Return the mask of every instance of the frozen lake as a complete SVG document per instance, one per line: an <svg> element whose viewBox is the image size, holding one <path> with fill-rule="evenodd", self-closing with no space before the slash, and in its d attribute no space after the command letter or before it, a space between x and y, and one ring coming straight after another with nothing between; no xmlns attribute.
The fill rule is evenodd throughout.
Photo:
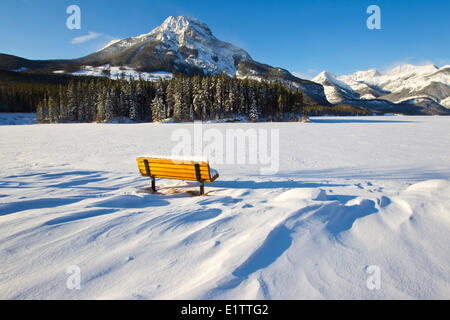
<svg viewBox="0 0 450 320"><path fill-rule="evenodd" d="M202 149L207 148L212 136L222 139L224 150L211 165L220 172L220 179L206 187L207 197L193 197L186 191L198 189L197 184L166 180L157 180L158 194L148 193L149 180L139 176L135 158L141 154L170 155L180 144L174 137L190 137L193 151L200 131L191 124L34 124L28 115L0 115L0 291L0 299L17 299L225 299L388 299L419 298L449 299L450 288L450 117L389 116L379 117L332 117L312 118L310 123L237 123L205 124L201 126ZM258 144L256 163L250 163L248 149L244 162L227 161L227 135L239 129L246 133L257 133L258 143L262 134L276 132L276 140L270 140L270 150L277 149L271 162L277 170L268 175L262 175L264 151ZM70 266L79 267L80 289L71 289L67 282L73 279Z"/></svg>

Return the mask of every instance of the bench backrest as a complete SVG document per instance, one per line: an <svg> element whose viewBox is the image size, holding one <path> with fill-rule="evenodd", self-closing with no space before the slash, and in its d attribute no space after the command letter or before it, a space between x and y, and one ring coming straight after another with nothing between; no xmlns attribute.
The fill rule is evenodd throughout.
<svg viewBox="0 0 450 320"><path fill-rule="evenodd" d="M199 162L191 161L184 161L146 157L138 157L137 161L140 173L144 176L151 176L157 178L172 179L194 181L212 182L211 179L210 168L208 163L203 161ZM146 160L148 164L148 169L145 164Z"/></svg>

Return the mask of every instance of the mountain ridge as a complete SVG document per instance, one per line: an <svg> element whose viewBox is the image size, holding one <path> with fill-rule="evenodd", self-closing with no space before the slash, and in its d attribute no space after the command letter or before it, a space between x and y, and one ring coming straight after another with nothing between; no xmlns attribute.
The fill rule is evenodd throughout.
<svg viewBox="0 0 450 320"><path fill-rule="evenodd" d="M320 73L311 80L323 85L328 100L333 104L344 103L349 103L353 105L366 106L371 105L372 107L374 102L378 102L380 108L388 108L394 105L411 104L418 106L424 113L441 114L448 114L450 107L448 100L450 93L450 66L444 66L440 68L431 64L418 66L410 64L403 64L381 72L375 69L371 69L364 71L358 71L352 74L339 76L334 75L326 71ZM374 110L380 110L378 107Z"/></svg>

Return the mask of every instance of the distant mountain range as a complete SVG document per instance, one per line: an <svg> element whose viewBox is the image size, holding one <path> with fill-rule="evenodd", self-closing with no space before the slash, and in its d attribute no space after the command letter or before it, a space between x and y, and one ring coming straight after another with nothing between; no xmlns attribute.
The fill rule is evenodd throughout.
<svg viewBox="0 0 450 320"><path fill-rule="evenodd" d="M312 81L323 84L328 101L334 104L344 103L367 107L372 109L388 111L393 108L417 110L419 112L435 114L446 114L450 109L450 65L439 68L433 65L416 66L412 65L401 65L383 72L373 69L366 71L359 71L351 75L337 76L325 71L316 76Z"/></svg>
<svg viewBox="0 0 450 320"><path fill-rule="evenodd" d="M105 76L117 78L123 75L127 77L141 77L151 80L162 78L169 78L178 73L189 75L211 75L223 73L240 78L247 78L257 80L278 81L303 91L305 103L313 105L350 104L384 112L397 112L413 114L450 114L449 105L450 88L449 83L449 66L439 69L433 66L416 67L412 66L401 67L382 74L375 70L360 72L351 75L339 77L324 71L311 81L298 78L286 70L254 61L246 51L216 38L207 25L194 18L183 16L167 18L161 25L150 32L136 37L114 40L101 49L85 57L71 60L29 60L5 54L0 54L0 69L21 72L62 73L80 75Z"/></svg>

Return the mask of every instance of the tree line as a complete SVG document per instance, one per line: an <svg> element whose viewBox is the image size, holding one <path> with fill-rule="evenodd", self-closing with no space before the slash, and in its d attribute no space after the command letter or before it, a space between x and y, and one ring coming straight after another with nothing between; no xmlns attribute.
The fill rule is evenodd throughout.
<svg viewBox="0 0 450 320"><path fill-rule="evenodd" d="M302 90L286 86L279 82L272 82L233 78L222 74L213 76L190 76L178 75L170 80L148 81L122 78L117 80L97 77L74 79L66 83L42 85L28 83L21 86L5 86L0 83L3 105L9 105L7 112L33 112L31 105L36 104L37 120L44 123L81 122L110 122L116 119L120 122L126 119L138 122L151 122L160 121L170 118L174 121L179 122L199 120L203 121L225 119L232 121L243 117L251 121L286 121L308 112L318 116L323 112L329 113L335 111L346 114L360 114L361 110L347 106L342 112L333 107L312 106L304 104ZM13 107L22 105L25 99L27 107L25 111ZM36 88L30 89L31 84Z"/></svg>
<svg viewBox="0 0 450 320"><path fill-rule="evenodd" d="M98 78L87 81L71 82L66 86L60 85L57 91L44 97L38 104L37 108L38 120L42 122L65 122L69 121L82 122L109 122L116 118L123 119L128 118L133 121L160 121L170 118L177 122L200 120L234 119L243 116L252 121L257 121L261 119L282 120L287 113L300 113L303 105L303 95L301 90L286 87L280 83L231 78L226 75L219 75L202 77L198 76L190 77L180 75L170 80L161 80L153 82L131 79L111 80L107 78Z"/></svg>

